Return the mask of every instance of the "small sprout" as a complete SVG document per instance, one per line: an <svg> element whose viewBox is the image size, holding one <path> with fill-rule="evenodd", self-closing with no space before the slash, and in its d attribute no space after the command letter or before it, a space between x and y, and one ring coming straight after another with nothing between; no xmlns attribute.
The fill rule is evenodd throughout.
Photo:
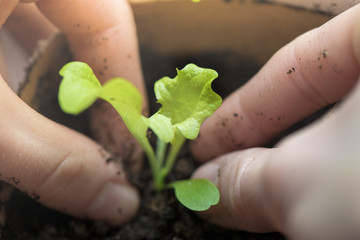
<svg viewBox="0 0 360 240"><path fill-rule="evenodd" d="M181 70L177 70L178 75L174 78L165 77L157 81L154 88L157 100L163 106L154 114L148 118L141 114L143 98L137 88L125 79L119 78L111 79L102 86L89 66L82 62L70 62L59 71L63 79L60 85L58 98L61 108L65 113L76 115L87 109L99 98L105 100L111 104L121 116L129 130L144 150L149 160L153 175L155 188L158 191L173 187L176 196L182 204L192 210L201 211L208 209L212 205L218 204L219 198L219 193L215 185L208 180L202 179L194 179L177 181L166 185L164 180L171 170L179 151L186 139L195 139L199 132L202 122L211 115L222 103L222 98L212 90L211 83L217 76L216 71L199 67L190 63ZM147 135L149 129L157 135L156 149L154 150L149 141ZM171 144L167 156L167 144Z"/></svg>

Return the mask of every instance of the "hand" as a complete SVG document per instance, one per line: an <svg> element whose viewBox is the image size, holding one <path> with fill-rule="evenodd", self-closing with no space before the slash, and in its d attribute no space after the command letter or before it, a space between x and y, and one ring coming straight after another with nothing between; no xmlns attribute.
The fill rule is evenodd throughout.
<svg viewBox="0 0 360 240"><path fill-rule="evenodd" d="M360 215L359 210L360 141L360 113L359 109L360 97L359 75L360 69L360 5L356 5L322 26L304 34L279 50L259 72L244 86L228 97L220 109L204 123L200 133L200 137L192 147L194 155L204 163L212 158L217 157L197 170L193 177L210 179L218 186L221 193L220 204L200 215L211 222L228 228L259 232L280 231L292 239L359 239L360 235L358 224ZM343 100L335 110L316 123L286 138L274 148L270 149L253 147L261 146L282 131L311 113L324 106ZM235 151L242 148L250 148L242 151Z"/></svg>
<svg viewBox="0 0 360 240"><path fill-rule="evenodd" d="M1 115L0 122L1 126L0 133L0 178L25 192L44 205L78 217L99 220L106 220L113 224L121 224L130 219L137 211L139 200L137 191L128 182L121 163L107 161L112 156L99 145L86 137L67 128L59 125L43 117L27 106L11 91L2 78L0 78L0 109ZM134 24L128 2L124 0L85 1L79 0L43 0L37 2L39 9L66 35L75 58L91 65L98 77L102 81L119 76L129 79L144 93ZM120 146L124 143L130 144L131 152L127 152L123 149L115 153L118 158L124 160L141 158L141 152L130 134L123 130L120 117L116 117L110 124L116 123L117 127L112 127L112 131L116 132L120 127L122 134L113 137L113 146L105 146L112 151L115 145ZM0 27L11 12L18 1L12 1L0 0ZM104 108L98 108L93 111L93 124L113 116L118 116L115 112L100 113ZM100 129L99 140L103 140L104 135L108 136L108 129Z"/></svg>

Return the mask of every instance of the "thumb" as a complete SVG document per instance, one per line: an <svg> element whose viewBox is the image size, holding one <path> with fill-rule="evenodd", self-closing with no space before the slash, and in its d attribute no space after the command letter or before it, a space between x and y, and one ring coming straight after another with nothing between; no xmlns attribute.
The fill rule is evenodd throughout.
<svg viewBox="0 0 360 240"><path fill-rule="evenodd" d="M209 210L200 213L200 216L212 223L226 228L256 232L268 232L276 230L267 215L266 195L262 188L262 182L263 168L267 159L271 149L257 148L247 150L234 152L226 155L221 156L214 160L205 164L194 173L193 178L206 178L213 182L218 188L220 192L220 202Z"/></svg>
<svg viewBox="0 0 360 240"><path fill-rule="evenodd" d="M360 87L359 83L336 110L322 119L302 130L284 139L277 147L272 149L256 148L231 153L220 157L204 165L194 173L194 178L206 178L217 184L221 196L219 204L205 212L201 216L213 223L228 228L259 232L264 232L277 230L285 234L292 239L359 239L358 223L359 219L359 206L360 192L358 187L360 163L359 158L360 114L357 110L360 99Z"/></svg>
<svg viewBox="0 0 360 240"><path fill-rule="evenodd" d="M13 185L48 207L82 218L90 218L96 220L105 220L112 224L121 224L128 220L136 213L139 201L137 191L129 185L121 164L111 161L111 156L99 145L87 138L65 127L51 121L37 113L20 100L0 78L0 111L1 115L0 122L1 127L0 132L0 179Z"/></svg>

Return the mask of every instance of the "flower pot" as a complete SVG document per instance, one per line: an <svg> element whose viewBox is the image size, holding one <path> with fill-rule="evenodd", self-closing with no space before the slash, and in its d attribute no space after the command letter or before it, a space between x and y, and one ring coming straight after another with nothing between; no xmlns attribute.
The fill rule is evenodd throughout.
<svg viewBox="0 0 360 240"><path fill-rule="evenodd" d="M214 82L214 88L223 96L227 95L245 82L281 47L300 34L329 20L332 16L320 12L292 6L282 3L270 3L266 1L226 0L203 0L198 3L188 0L131 0L136 20L144 74L148 89L152 89L153 82L163 76L175 76L175 68L181 68L187 63L192 62L200 66L212 68L218 71L219 79ZM21 223L24 230L38 212L45 213L47 221L39 220L37 227L30 224L32 231L28 233L30 238L35 238L45 234L51 238L55 237L89 239L113 238L130 239L276 239L284 239L280 234L257 234L229 231L215 227L203 222L192 214L172 201L165 203L161 202L164 198L169 201L168 193L154 196L156 199L144 203L144 208L164 210L153 218L148 216L137 218L136 222L116 230L101 224L85 222L70 218L42 207L19 193L14 193L8 211L20 212L18 219L14 217L11 224ZM19 96L29 105L49 118L69 126L88 135L89 133L86 113L77 118L62 114L57 102L57 92L60 79L59 70L64 64L73 59L63 34L57 34L40 47L28 70L27 75L19 91ZM147 225L148 229L141 235L119 232L123 229ZM169 208L176 208L175 213L191 221L183 222L173 218L174 211ZM186 166L192 168L194 163L187 163L181 160L178 169ZM150 102L154 102L153 91L149 91ZM151 221L164 221L163 225L158 225ZM37 212L25 213L29 211L28 206ZM202 229L194 232L194 228ZM155 104L151 109L156 109Z"/></svg>

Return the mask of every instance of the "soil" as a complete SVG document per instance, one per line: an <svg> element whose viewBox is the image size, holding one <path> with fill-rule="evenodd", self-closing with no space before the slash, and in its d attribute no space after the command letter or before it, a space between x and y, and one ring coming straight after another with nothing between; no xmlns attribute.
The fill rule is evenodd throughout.
<svg viewBox="0 0 360 240"><path fill-rule="evenodd" d="M145 164L139 179L132 179L133 183L139 188L142 201L139 213L135 219L122 227L114 228L102 223L76 219L44 207L31 198L6 183L0 183L0 239L39 239L101 239L105 240L119 239L123 240L152 239L177 240L194 239L199 240L224 239L229 240L233 239L244 240L281 240L285 238L278 233L260 234L232 231L211 225L203 221L190 211L177 202L172 191L167 191L160 193L152 192L150 168ZM170 60L168 56L160 56L148 50L143 49L142 54L145 79L154 81L165 75L174 76L176 67L181 68L187 63L192 62L201 66L213 68L218 71L221 79L214 83L214 89L224 97L249 79L260 67L248 57L238 56L230 52L200 54L192 57L185 56ZM184 148L169 180L188 178L197 166L188 151ZM148 81L148 89L153 89L153 82ZM59 121L59 113L48 117L55 118ZM150 99L154 98L152 91L149 92ZM154 111L158 106L153 105L150 110ZM235 78L238 82L230 81ZM81 120L85 120L83 115Z"/></svg>

